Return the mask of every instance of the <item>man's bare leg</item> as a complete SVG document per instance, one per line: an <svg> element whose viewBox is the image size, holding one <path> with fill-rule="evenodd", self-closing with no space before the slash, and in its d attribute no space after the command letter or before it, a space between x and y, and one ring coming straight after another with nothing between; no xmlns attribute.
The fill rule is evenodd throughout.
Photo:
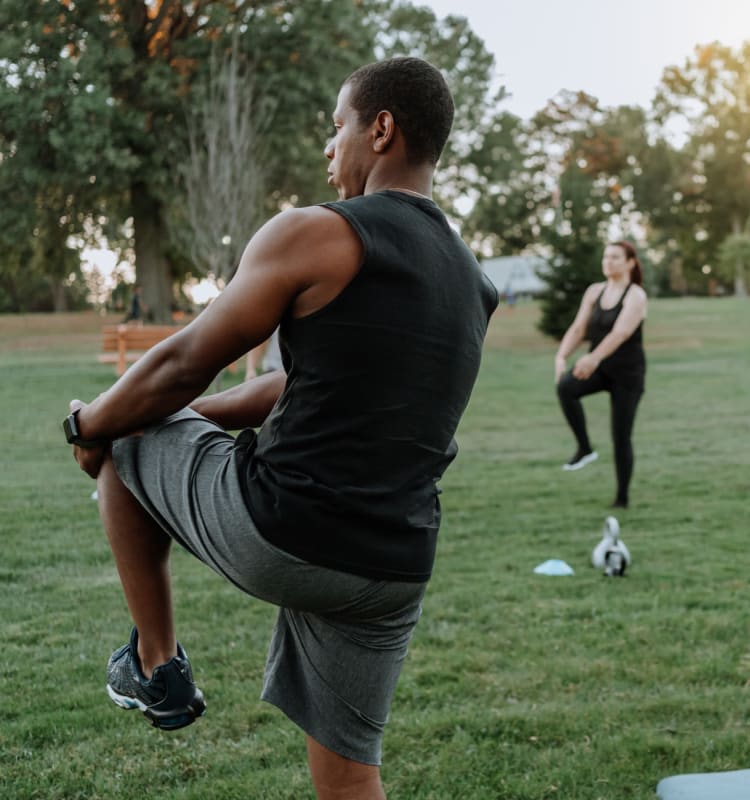
<svg viewBox="0 0 750 800"><path fill-rule="evenodd" d="M379 767L365 764L345 758L326 748L308 736L307 741L308 762L313 783L319 800L385 800L386 796L381 781Z"/></svg>
<svg viewBox="0 0 750 800"><path fill-rule="evenodd" d="M177 653L176 640L174 629L169 568L169 555L171 539L142 507L120 479L115 470L112 458L108 455L103 464L97 480L100 515L114 556L127 603L138 633L138 654L144 675L149 678L155 666L165 663Z"/></svg>

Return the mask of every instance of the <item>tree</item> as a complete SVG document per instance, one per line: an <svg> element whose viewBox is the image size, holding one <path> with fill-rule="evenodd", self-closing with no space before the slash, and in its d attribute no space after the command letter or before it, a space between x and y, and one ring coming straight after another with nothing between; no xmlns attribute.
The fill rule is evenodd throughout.
<svg viewBox="0 0 750 800"><path fill-rule="evenodd" d="M747 271L750 266L750 233L746 227L743 232L730 234L721 244L718 249L717 266L718 275L725 280L733 280L741 286L745 285Z"/></svg>
<svg viewBox="0 0 750 800"><path fill-rule="evenodd" d="M273 121L273 98L261 96L256 87L252 69L245 71L242 65L236 36L230 49L221 60L216 52L212 54L209 71L202 86L195 87L190 105L186 110L190 153L181 170L185 183L187 226L176 227L185 232L185 245L194 267L224 283L232 276L249 237L263 221L267 163L264 141Z"/></svg>
<svg viewBox="0 0 750 800"><path fill-rule="evenodd" d="M633 182L639 168L636 154L644 145L644 111L631 107L601 108L595 98L583 92L561 92L533 119L538 152L553 156L545 174L557 176L557 184L550 192L548 222L541 230L541 239L550 252L549 267L545 275L548 287L541 297L542 313L539 328L546 333L559 339L573 320L585 288L601 278L601 255L605 241L614 238L626 238L640 216L634 202Z"/></svg>
<svg viewBox="0 0 750 800"><path fill-rule="evenodd" d="M191 247L185 164L193 164L193 195L200 170L205 178L209 150L219 153L218 139L209 148L203 103L217 103L207 90L212 51L220 59L235 58L245 86L236 109L255 107L256 164L262 160L265 191L257 173L251 179L264 203L261 215L235 222L238 233L221 233L238 246L251 236L257 223L286 205L318 202L330 198L321 154L330 130L330 112L343 77L361 64L391 54L423 55L444 70L457 102L456 130L442 162L436 191L449 209L476 182L480 171L472 163L484 131L494 129L494 105L503 92L491 90L492 57L462 17L438 20L431 11L402 2L394 5L377 0L246 0L185 1L173 0L5 0L0 7L0 186L19 195L10 212L3 208L3 231L17 231L16 246L34 237L46 240L32 250L54 254L104 235L115 247L134 250L137 280L143 285L145 300L159 320L168 316L175 282L193 268L191 252L204 269L212 269L205 240L199 252ZM46 269L59 269L56 280L63 285L70 275L68 260L52 256ZM230 148L224 162L235 160L248 150ZM226 207L228 194L216 207Z"/></svg>
<svg viewBox="0 0 750 800"><path fill-rule="evenodd" d="M731 234L740 235L745 221L750 215L750 41L737 50L715 43L697 47L693 56L680 67L671 65L664 71L655 103L656 118L665 125L677 117L687 127L688 135L685 145L681 186L676 188L679 201L691 219L690 267L695 274L706 264L715 263L721 243ZM734 274L735 293L742 296L747 293L744 275L739 271Z"/></svg>
<svg viewBox="0 0 750 800"><path fill-rule="evenodd" d="M341 66L340 52L348 64L362 52L359 42L371 43L372 35L367 26L370 3L338 3L316 0L302 4L284 0L257 0L253 2L181 2L177 0L61 0L57 2L5 0L0 10L0 110L14 109L0 121L5 182L14 185L27 164L38 164L30 196L47 197L50 186L61 186L55 194L74 206L65 216L76 221L71 232L81 236L111 218L120 223L131 217L137 276L149 307L162 319L169 315L173 280L184 258L168 221L180 218L170 208L180 204L184 189L179 169L189 149L187 125L182 106L206 69L212 48L229 41L235 31L254 48L265 91L288 94L287 113L278 116L272 153L276 157L272 178L296 172L295 147L289 147L292 130L297 135L301 113L308 113L324 127L319 100L324 87L328 103L335 92L330 80L334 68ZM25 235L38 228L37 208L25 213ZM111 226L108 233L116 238L119 226ZM307 157L310 138L300 147ZM39 158L40 151L55 157Z"/></svg>
<svg viewBox="0 0 750 800"><path fill-rule="evenodd" d="M452 132L441 158L435 184L435 192L443 208L456 219L462 216L456 205L457 201L476 190L477 169L473 159L485 131L492 123L493 112L505 89L492 90L492 76L494 57L487 50L483 41L471 28L466 18L454 14L440 19L430 9L405 2L383 3L381 31L376 44L375 55L379 58L407 55L424 58L441 69L452 92L455 105L455 116Z"/></svg>
<svg viewBox="0 0 750 800"><path fill-rule="evenodd" d="M541 316L538 325L540 330L558 340L562 337L574 318L585 290L590 284L601 278L602 236L600 232L602 223L606 221L599 214L599 208L591 201L594 188L591 178L580 169L575 162L570 162L560 177L556 224L545 230L545 241L552 253L548 267L542 276L548 286L541 296Z"/></svg>
<svg viewBox="0 0 750 800"><path fill-rule="evenodd" d="M78 248L93 227L86 222L104 213L95 184L97 171L108 168L119 169L128 167L127 155L111 146L110 129L112 110L106 101L108 95L98 87L97 53L102 50L100 41L90 41L83 56L57 28L63 8L60 3L25 4L23 11L6 2L0 8L0 137L0 187L4 200L0 212L0 241L4 255L0 267L6 287L12 280L13 265L30 271L32 255L36 254L36 269L51 292L50 304L59 309L66 307L66 280L79 268ZM18 298L27 293L10 292Z"/></svg>
<svg viewBox="0 0 750 800"><path fill-rule="evenodd" d="M270 216L288 205L306 205L333 198L327 183L323 150L332 133L331 115L342 80L359 66L375 59L375 40L383 26L383 3L378 0L308 0L303 3L292 0L266 2L272 10L271 14L256 14L245 24L240 41L246 70L252 69L254 87L258 97L273 108L273 123L264 142L268 195L266 199L266 215Z"/></svg>
<svg viewBox="0 0 750 800"><path fill-rule="evenodd" d="M331 195L325 179L323 149L330 130L330 113L343 76L372 57L373 40L367 3L335 4L325 0L301 4L287 3L279 25L280 6L276 3L273 14L255 19L252 25L234 25L229 39L217 41L209 61L209 69L194 84L185 105L190 150L181 172L185 182L187 215L174 226L198 270L226 281L232 275L248 239L262 222L287 204L317 202Z"/></svg>
<svg viewBox="0 0 750 800"><path fill-rule="evenodd" d="M682 202L683 197L691 192L691 185L685 185L684 176L689 172L685 153L677 148L660 132L651 130L647 140L633 154L633 166L631 177L634 202L641 216L640 223L649 246L647 253L651 253L651 268L644 275L651 289L658 294L685 294L688 290L688 279L685 274L684 264L700 257L696 253L696 241L694 236L693 219L688 206Z"/></svg>
<svg viewBox="0 0 750 800"><path fill-rule="evenodd" d="M549 207L550 188L547 184L547 157L539 158L532 152L527 124L511 113L499 111L489 120L482 133L481 141L475 145L467 159L475 174L472 185L466 188L473 202L462 227L462 232L475 251L485 257L520 253L539 240L542 230L544 210Z"/></svg>
<svg viewBox="0 0 750 800"><path fill-rule="evenodd" d="M0 18L3 73L0 82L0 107L10 106L15 114L3 117L2 138L5 145L2 169L8 181L20 181L37 200L31 230L50 241L43 246L52 266L61 243L76 235L85 240L106 220L111 211L118 220L132 215L139 275L153 307L162 318L169 306L170 280L160 246L165 237L160 191L168 177L169 121L164 98L173 94L181 76L167 64L173 42L186 33L190 23L180 17L181 3L125 3L84 0L80 2L3 3Z"/></svg>

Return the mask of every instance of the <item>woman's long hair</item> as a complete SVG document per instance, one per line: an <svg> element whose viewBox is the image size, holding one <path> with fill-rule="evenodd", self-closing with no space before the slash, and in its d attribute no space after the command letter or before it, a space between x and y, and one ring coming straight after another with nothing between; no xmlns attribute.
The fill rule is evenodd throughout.
<svg viewBox="0 0 750 800"><path fill-rule="evenodd" d="M630 272L630 281L640 286L643 286L643 271L635 248L633 244L626 240L620 240L608 243L613 246L618 246L624 250L627 259L634 262Z"/></svg>

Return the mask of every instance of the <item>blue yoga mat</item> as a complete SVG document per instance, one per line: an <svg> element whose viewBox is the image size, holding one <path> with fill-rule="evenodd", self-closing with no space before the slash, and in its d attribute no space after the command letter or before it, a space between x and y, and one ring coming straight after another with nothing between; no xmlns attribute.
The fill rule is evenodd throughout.
<svg viewBox="0 0 750 800"><path fill-rule="evenodd" d="M750 800L750 769L727 772L679 775L666 778L660 781L657 786L657 796L662 800Z"/></svg>

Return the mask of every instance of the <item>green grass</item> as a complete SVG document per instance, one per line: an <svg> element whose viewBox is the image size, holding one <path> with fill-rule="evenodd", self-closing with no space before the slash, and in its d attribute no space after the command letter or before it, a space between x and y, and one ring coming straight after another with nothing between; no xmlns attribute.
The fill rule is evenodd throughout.
<svg viewBox="0 0 750 800"><path fill-rule="evenodd" d="M480 379L458 436L461 452L443 482L444 522L433 581L395 699L386 735L383 775L390 800L542 800L610 800L652 798L657 781L668 774L748 768L750 669L747 501L750 487L750 304L732 298L652 301L646 331L649 372L635 432L636 463L631 509L618 515L635 563L626 579L605 579L588 562L615 490L606 396L586 400L591 433L602 458L582 472L564 473L559 467L574 448L555 401L552 383L552 343L535 332L533 304L501 311L493 322ZM1 505L0 798L114 798L300 800L312 798L302 736L279 712L257 700L274 610L244 596L180 551L173 566L179 630L209 703L208 715L194 726L168 736L149 727L139 714L123 714L106 699L103 669L110 652L128 637L129 620L91 495L93 484L76 469L58 425L72 396L89 399L111 383L111 368L97 364L99 317L0 317ZM534 576L533 566L550 557L564 558L577 572L572 578Z"/></svg>

